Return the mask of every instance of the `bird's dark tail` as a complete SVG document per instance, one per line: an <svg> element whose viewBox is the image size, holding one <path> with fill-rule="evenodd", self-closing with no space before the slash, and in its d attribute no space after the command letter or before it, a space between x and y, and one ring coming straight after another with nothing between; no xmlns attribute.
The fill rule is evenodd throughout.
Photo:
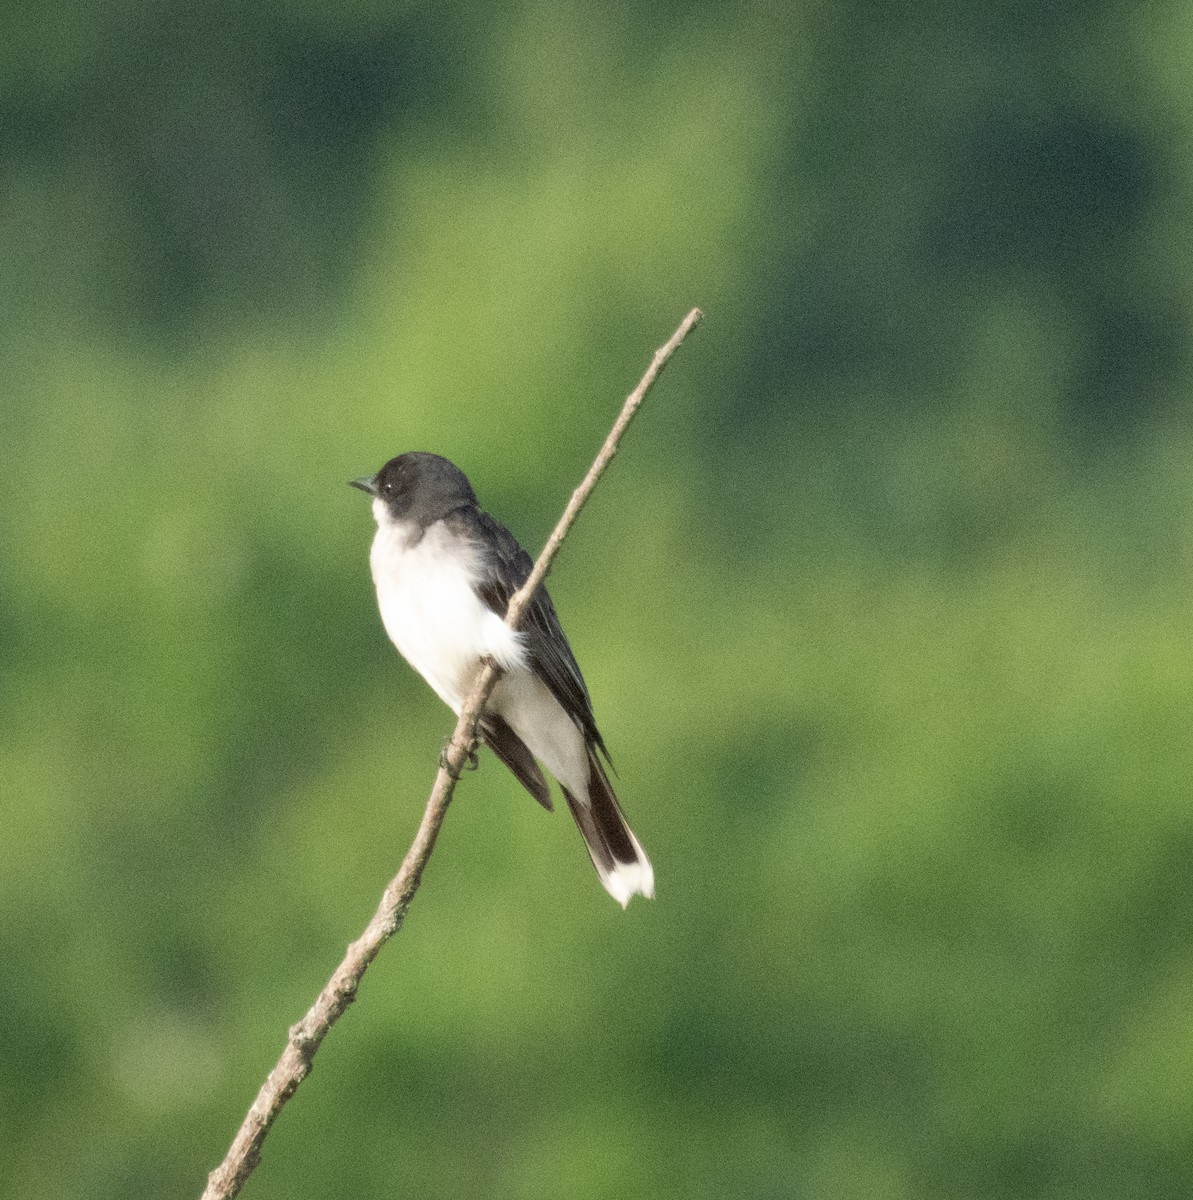
<svg viewBox="0 0 1193 1200"><path fill-rule="evenodd" d="M623 816L605 771L594 750L590 748L587 804L564 788L563 794L584 839L589 853L603 886L624 908L635 893L652 898L654 893L653 868L644 850Z"/></svg>

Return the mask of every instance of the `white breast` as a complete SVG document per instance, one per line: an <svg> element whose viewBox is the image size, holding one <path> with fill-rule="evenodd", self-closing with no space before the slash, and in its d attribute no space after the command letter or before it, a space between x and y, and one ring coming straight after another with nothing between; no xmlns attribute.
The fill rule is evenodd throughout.
<svg viewBox="0 0 1193 1200"><path fill-rule="evenodd" d="M506 671L524 667L524 657L518 636L478 597L473 587L477 579L475 555L439 521L428 528L419 539L417 528L392 522L380 501L373 502L379 526L371 548L370 563L383 624L394 646L453 710L459 712L479 658L490 654Z"/></svg>

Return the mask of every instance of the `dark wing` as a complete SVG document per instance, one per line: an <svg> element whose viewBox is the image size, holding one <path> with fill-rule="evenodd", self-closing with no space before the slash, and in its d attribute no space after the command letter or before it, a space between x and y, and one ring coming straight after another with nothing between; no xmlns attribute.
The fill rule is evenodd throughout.
<svg viewBox="0 0 1193 1200"><path fill-rule="evenodd" d="M532 667L567 713L577 721L589 744L597 747L607 759L608 753L596 725L587 688L545 587L540 585L524 613L521 628ZM534 562L509 531L488 514L478 509L462 510L458 515L474 523L476 532L495 553L486 557L483 576L478 588L480 596L492 610L504 619L512 595L528 579Z"/></svg>
<svg viewBox="0 0 1193 1200"><path fill-rule="evenodd" d="M548 785L530 750L499 715L487 712L481 721L481 731L484 741L510 770L531 795L548 811L554 811Z"/></svg>

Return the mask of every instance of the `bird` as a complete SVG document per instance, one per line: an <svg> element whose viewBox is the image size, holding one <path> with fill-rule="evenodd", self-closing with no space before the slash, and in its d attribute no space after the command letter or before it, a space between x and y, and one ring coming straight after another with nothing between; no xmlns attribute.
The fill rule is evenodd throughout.
<svg viewBox="0 0 1193 1200"><path fill-rule="evenodd" d="M501 670L478 726L482 739L540 805L552 812L551 792L538 763L542 763L557 781L604 889L625 908L633 896L654 897L654 868L623 813L608 777L609 755L595 721L589 692L545 586L537 589L516 632L504 623L510 599L527 579L534 563L506 526L481 509L467 475L444 456L414 450L390 459L373 475L348 481L370 496L377 528L370 548L370 566L383 627L397 650L452 710L459 714L483 657L490 657Z"/></svg>

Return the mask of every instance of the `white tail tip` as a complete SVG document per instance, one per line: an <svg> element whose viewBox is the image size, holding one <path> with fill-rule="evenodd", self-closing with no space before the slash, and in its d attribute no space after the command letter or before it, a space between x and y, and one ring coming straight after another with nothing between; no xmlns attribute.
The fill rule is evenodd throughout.
<svg viewBox="0 0 1193 1200"><path fill-rule="evenodd" d="M638 862L628 863L616 862L611 870L606 872L598 870L601 882L607 892L625 909L633 895L640 895L646 898L654 898L654 875L652 865L638 846L641 857Z"/></svg>

